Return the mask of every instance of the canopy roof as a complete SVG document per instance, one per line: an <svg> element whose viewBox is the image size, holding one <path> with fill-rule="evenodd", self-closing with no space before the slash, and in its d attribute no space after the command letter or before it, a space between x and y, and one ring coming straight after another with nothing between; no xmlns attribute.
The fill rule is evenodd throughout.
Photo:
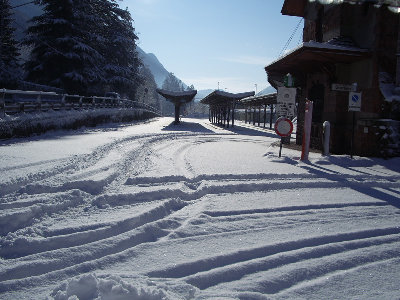
<svg viewBox="0 0 400 300"><path fill-rule="evenodd" d="M399 13L400 11L400 0L285 0L281 10L281 13L284 15L304 17L307 9L306 7L308 3L312 5L318 3L325 5L337 5L345 3L354 4L368 4L378 6L387 5L391 11Z"/></svg>
<svg viewBox="0 0 400 300"><path fill-rule="evenodd" d="M359 48L351 45L352 44L339 44L339 40L334 40L324 43L319 43L314 41L306 42L279 59L266 66L265 69L268 74L268 80L274 87L278 84L273 81L277 78L283 81L283 76L288 73L295 75L298 79L305 74L317 71L329 72L337 63L351 63L368 58L371 54L368 50Z"/></svg>
<svg viewBox="0 0 400 300"><path fill-rule="evenodd" d="M162 96L166 98L167 100L176 104L177 103L186 103L192 101L196 94L197 94L197 90L183 91L171 91L163 89L157 89L156 91Z"/></svg>
<svg viewBox="0 0 400 300"><path fill-rule="evenodd" d="M266 72L275 71L289 72L297 68L301 68L303 71L317 69L321 64L330 63L349 63L366 58L370 55L368 50L355 47L343 46L327 43L320 43L312 41L303 43L301 46L293 50L278 60L265 67Z"/></svg>
<svg viewBox="0 0 400 300"><path fill-rule="evenodd" d="M201 103L211 105L215 105L228 104L228 103L236 100L240 100L247 97L254 96L255 92L254 91L250 92L238 93L230 93L218 90L215 90L215 91L211 93L207 96L201 100Z"/></svg>
<svg viewBox="0 0 400 300"><path fill-rule="evenodd" d="M270 94L258 96L247 97L239 101L244 105L246 106L253 105L257 106L260 105L265 105L276 104L277 102L277 93L272 93Z"/></svg>

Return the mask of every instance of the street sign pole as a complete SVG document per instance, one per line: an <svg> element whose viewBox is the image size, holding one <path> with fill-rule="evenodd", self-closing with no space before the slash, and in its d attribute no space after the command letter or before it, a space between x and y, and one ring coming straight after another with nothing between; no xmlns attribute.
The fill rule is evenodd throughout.
<svg viewBox="0 0 400 300"><path fill-rule="evenodd" d="M354 145L355 129L355 112L357 111L361 111L361 92L350 92L349 95L349 103L348 110L352 112L352 132L350 144L350 157L353 158Z"/></svg>
<svg viewBox="0 0 400 300"><path fill-rule="evenodd" d="M355 127L355 111L353 111L352 114L353 114L352 119L352 133L350 149L350 156L353 160L353 147L354 143Z"/></svg>
<svg viewBox="0 0 400 300"><path fill-rule="evenodd" d="M279 118L278 118L275 124L275 132L281 137L280 142L279 157L281 157L282 148L283 144L283 138L286 137L290 137L291 134L293 130L293 124L290 119L289 119L285 117L281 117Z"/></svg>

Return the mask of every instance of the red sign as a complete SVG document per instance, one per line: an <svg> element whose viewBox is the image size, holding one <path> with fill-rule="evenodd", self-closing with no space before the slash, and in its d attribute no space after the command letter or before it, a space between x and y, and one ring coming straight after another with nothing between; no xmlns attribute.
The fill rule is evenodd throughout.
<svg viewBox="0 0 400 300"><path fill-rule="evenodd" d="M275 130L278 135L282 137L285 137L290 136L293 130L293 124L290 119L289 119L285 117L279 117L275 123Z"/></svg>

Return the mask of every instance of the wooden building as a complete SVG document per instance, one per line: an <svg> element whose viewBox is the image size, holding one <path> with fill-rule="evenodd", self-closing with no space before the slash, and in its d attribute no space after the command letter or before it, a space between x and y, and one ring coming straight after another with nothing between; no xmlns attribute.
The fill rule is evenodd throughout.
<svg viewBox="0 0 400 300"><path fill-rule="evenodd" d="M314 104L311 143L314 148L322 149L322 126L324 121L329 121L331 125L331 152L338 154L350 153L352 147L355 155L367 156L400 155L399 142L400 112L399 114L400 92L400 15L397 8L391 7L383 1L374 0L356 1L351 0L335 1L285 0L281 12L285 15L304 17L303 44L269 65L265 67L269 82L276 88L283 85L284 76L288 73L294 76L297 90L298 113L296 142L300 144L302 140L305 100L312 100ZM350 90L361 93L361 111L353 112L348 110Z"/></svg>

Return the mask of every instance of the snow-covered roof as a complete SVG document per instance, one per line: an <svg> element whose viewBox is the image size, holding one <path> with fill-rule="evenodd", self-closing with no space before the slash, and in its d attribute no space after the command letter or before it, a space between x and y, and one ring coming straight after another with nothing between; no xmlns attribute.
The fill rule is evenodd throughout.
<svg viewBox="0 0 400 300"><path fill-rule="evenodd" d="M168 100L172 102L191 102L197 93L197 90L183 91L173 91L162 89L157 89L156 91L162 96L166 98Z"/></svg>
<svg viewBox="0 0 400 300"><path fill-rule="evenodd" d="M244 98L239 102L246 104L276 104L277 102L277 93L273 93L269 94L257 96L253 96Z"/></svg>
<svg viewBox="0 0 400 300"><path fill-rule="evenodd" d="M396 13L400 13L400 0L285 0L281 12L285 15L297 16L304 17L306 9L307 3L313 3L317 2L324 5L337 5L345 3L354 4L362 4L367 3L379 7L383 5L387 6L389 10Z"/></svg>
<svg viewBox="0 0 400 300"><path fill-rule="evenodd" d="M223 102L237 100L256 95L254 91L249 92L237 93L231 93L219 90L215 90L215 91L211 93L207 96L201 100L201 103L206 104L210 104L218 102Z"/></svg>
<svg viewBox="0 0 400 300"><path fill-rule="evenodd" d="M321 43L313 41L305 42L287 53L265 67L265 68L268 73L272 69L283 69L284 66L290 69L295 65L301 65L304 67L304 61L306 61L308 67L315 67L319 61L351 62L351 61L368 56L370 52L368 49L360 48L350 41L344 42L343 38L336 38L324 43ZM321 52L324 54L321 57Z"/></svg>

